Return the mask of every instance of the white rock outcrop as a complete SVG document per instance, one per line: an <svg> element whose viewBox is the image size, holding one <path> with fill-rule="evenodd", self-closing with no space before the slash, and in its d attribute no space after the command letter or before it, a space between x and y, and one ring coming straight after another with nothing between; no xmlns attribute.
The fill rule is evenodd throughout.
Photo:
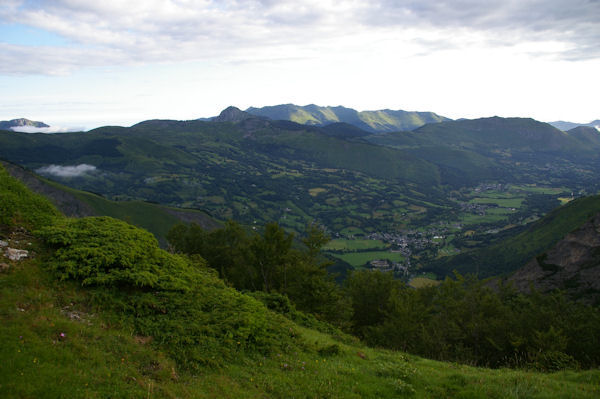
<svg viewBox="0 0 600 399"><path fill-rule="evenodd" d="M29 251L25 250L17 249L8 247L6 250L5 256L9 258L10 260L14 261L18 261L29 256Z"/></svg>

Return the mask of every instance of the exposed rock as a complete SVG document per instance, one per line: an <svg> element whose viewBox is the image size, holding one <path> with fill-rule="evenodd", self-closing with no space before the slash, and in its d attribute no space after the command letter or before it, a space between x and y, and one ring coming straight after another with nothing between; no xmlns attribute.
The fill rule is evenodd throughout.
<svg viewBox="0 0 600 399"><path fill-rule="evenodd" d="M139 344L145 345L150 343L151 341L152 343L153 337L151 336L146 336L136 335L135 337L134 335L134 340Z"/></svg>
<svg viewBox="0 0 600 399"><path fill-rule="evenodd" d="M40 128L46 128L51 127L43 122L34 121L24 118L19 118L8 121L0 121L0 129L5 130L15 127L30 126Z"/></svg>
<svg viewBox="0 0 600 399"><path fill-rule="evenodd" d="M578 229L570 233L550 250L538 256L507 279L521 292L528 292L531 286L542 292L546 292L556 289L565 290L571 297L591 303L600 302L600 214L598 214Z"/></svg>
<svg viewBox="0 0 600 399"><path fill-rule="evenodd" d="M15 261L19 261L24 258L28 257L30 251L18 249L8 247L6 250L5 256L9 258L10 260Z"/></svg>
<svg viewBox="0 0 600 399"><path fill-rule="evenodd" d="M212 120L215 122L240 122L249 118L255 118L254 116L237 108L233 106L229 106L229 107L225 109L221 112L219 116L216 117Z"/></svg>
<svg viewBox="0 0 600 399"><path fill-rule="evenodd" d="M8 246L8 242L1 240L0 241L0 247L6 247Z"/></svg>

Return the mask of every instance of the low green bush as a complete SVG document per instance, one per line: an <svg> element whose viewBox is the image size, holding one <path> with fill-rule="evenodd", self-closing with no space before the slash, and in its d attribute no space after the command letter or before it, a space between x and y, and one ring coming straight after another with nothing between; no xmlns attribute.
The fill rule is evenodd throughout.
<svg viewBox="0 0 600 399"><path fill-rule="evenodd" d="M151 338L152 342L168 352L181 366L192 369L205 365L218 366L238 358L240 352L265 354L274 351L285 351L299 345L293 325L283 317L268 310L262 303L227 286L216 275L215 270L204 267L202 258L196 256L193 261L189 258L171 254L159 248L156 239L146 231L109 217L93 217L80 219L68 219L39 231L38 235L43 238L52 251L46 263L51 271L61 280L74 280L90 288L91 305L112 314L113 322L132 329L136 334Z"/></svg>

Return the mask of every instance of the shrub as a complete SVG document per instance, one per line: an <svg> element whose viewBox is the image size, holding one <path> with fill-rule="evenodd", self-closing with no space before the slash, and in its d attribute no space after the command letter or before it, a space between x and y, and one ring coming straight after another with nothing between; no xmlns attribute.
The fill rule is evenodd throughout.
<svg viewBox="0 0 600 399"><path fill-rule="evenodd" d="M112 321L132 328L137 334L154 338L153 342L165 350L183 367L194 369L201 365L218 366L237 357L240 352L268 353L274 351L284 351L298 344L293 326L288 320L268 310L262 303L227 286L218 278L213 270L204 267L202 258L196 256L194 260L169 253L159 248L156 239L148 232L109 217L94 217L81 219L66 219L61 223L43 229L38 233L54 251L46 265L62 280L75 280L90 288L92 306L110 310Z"/></svg>
<svg viewBox="0 0 600 399"><path fill-rule="evenodd" d="M81 281L83 285L129 285L150 288L190 290L189 280L194 278L183 258L168 253L160 249L156 240L151 233L111 217L91 217L79 219L65 219L58 223L40 230L38 234L50 246L55 250L48 264L61 280L72 279Z"/></svg>

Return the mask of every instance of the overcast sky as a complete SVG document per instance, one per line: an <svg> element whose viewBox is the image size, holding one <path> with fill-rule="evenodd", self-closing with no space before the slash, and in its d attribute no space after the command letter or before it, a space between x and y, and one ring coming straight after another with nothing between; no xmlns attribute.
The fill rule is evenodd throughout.
<svg viewBox="0 0 600 399"><path fill-rule="evenodd" d="M0 121L20 117L43 121L51 125L91 128L102 125L128 125L151 118L190 119L215 115L230 104L243 108L287 103L349 106L358 110L391 109L430 111L449 117L522 116L544 121L565 120L584 123L600 117L598 94L600 90L600 0L353 0L349 1L301 0L212 1L208 0L0 0Z"/></svg>

